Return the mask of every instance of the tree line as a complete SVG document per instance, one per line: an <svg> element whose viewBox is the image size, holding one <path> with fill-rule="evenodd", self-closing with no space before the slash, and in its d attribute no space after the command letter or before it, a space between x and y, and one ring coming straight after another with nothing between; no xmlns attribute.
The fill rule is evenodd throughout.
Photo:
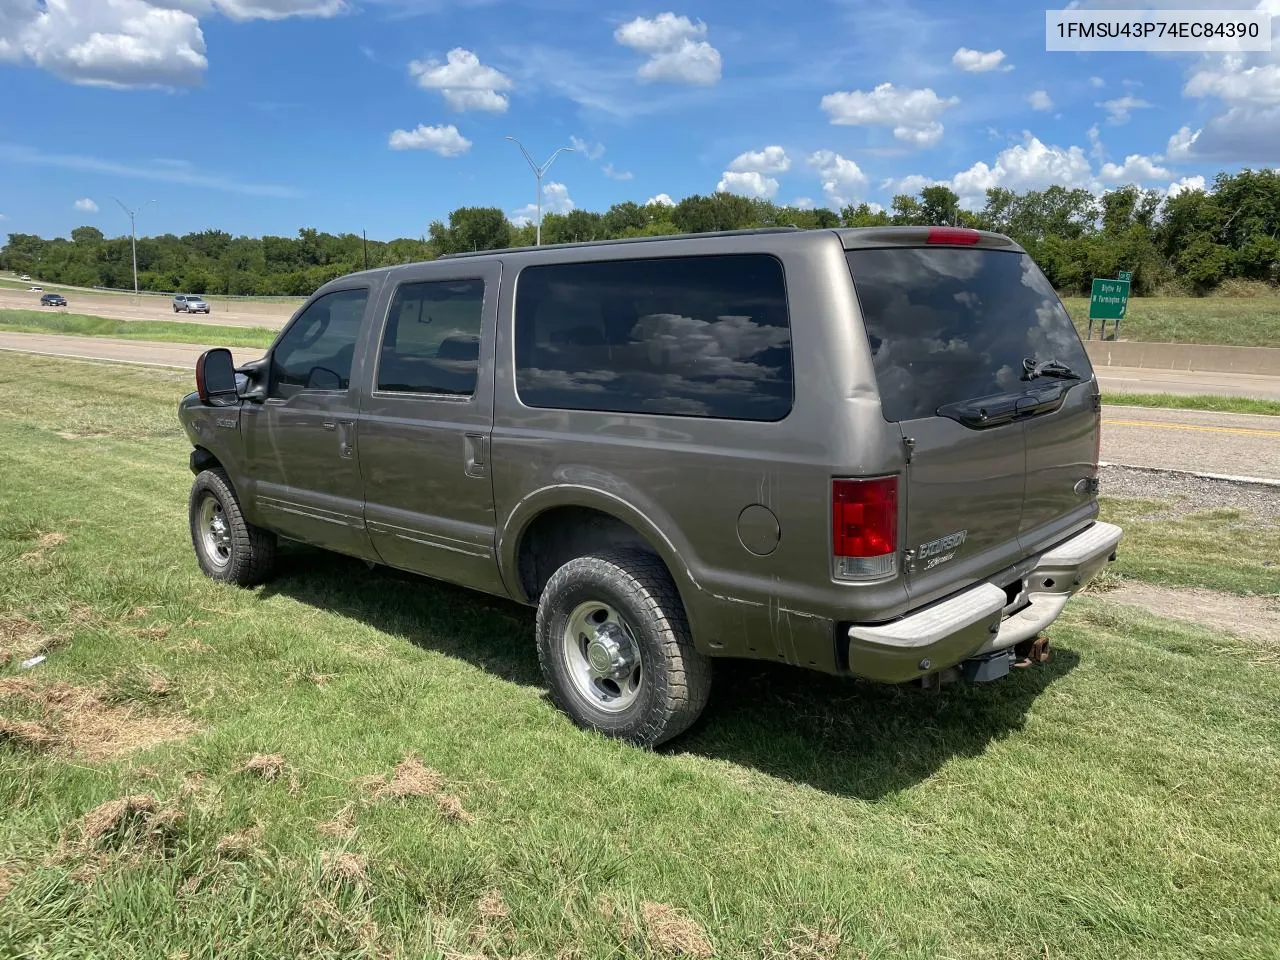
<svg viewBox="0 0 1280 960"><path fill-rule="evenodd" d="M1086 293L1092 277L1114 277L1119 269L1132 271L1135 294L1209 292L1227 280L1280 282L1280 177L1275 170L1218 173L1210 190L1186 190L1172 197L1131 185L1096 196L1086 189L1057 186L1019 193L1005 188L991 188L980 211L961 209L959 196L945 185L926 186L916 195L896 195L887 211L863 203L832 209L802 209L724 193L689 196L675 204L620 202L602 213L583 210L544 215L542 242L553 243L777 226L819 228L897 225L960 225L993 230L1010 235L1034 256L1057 289L1067 294ZM208 294L305 296L328 280L359 269L432 259L444 254L534 244L534 226L513 224L499 208L462 207L418 238L375 241L352 233L333 235L305 227L294 237L235 237L221 230L138 238L138 286L149 291ZM132 289L133 279L129 237L107 238L94 226L73 229L70 239L13 233L0 251L0 267L71 285Z"/></svg>

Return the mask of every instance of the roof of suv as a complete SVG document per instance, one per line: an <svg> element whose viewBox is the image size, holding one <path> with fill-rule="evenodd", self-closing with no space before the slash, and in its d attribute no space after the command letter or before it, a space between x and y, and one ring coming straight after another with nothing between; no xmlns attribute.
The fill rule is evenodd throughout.
<svg viewBox="0 0 1280 960"><path fill-rule="evenodd" d="M502 248L442 255L438 260L450 260L496 258L514 254L558 253L566 250L607 248L637 244L709 241L725 238L773 235L782 243L823 233L837 236L845 249L903 246L943 245L952 247L1003 250L1011 252L1026 252L1014 241L1003 234L960 227L887 226L883 227L802 229L790 226L625 238ZM347 282L359 277L390 276L415 264L410 263L376 267L343 275L319 289L329 289L331 284Z"/></svg>

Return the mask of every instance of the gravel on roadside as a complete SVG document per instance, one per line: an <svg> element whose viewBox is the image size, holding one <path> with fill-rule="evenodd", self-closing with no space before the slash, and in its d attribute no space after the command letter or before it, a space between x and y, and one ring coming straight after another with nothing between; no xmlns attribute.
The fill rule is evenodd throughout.
<svg viewBox="0 0 1280 960"><path fill-rule="evenodd" d="M1100 467L1101 495L1169 501L1170 512L1179 515L1217 508L1238 509L1248 512L1253 517L1271 522L1280 522L1280 487L1200 477L1181 473L1134 469L1113 465Z"/></svg>

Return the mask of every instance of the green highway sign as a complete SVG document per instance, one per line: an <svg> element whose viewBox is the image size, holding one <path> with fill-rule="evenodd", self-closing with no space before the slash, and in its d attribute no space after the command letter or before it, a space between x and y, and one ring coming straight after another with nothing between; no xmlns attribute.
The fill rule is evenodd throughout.
<svg viewBox="0 0 1280 960"><path fill-rule="evenodd" d="M1126 282L1132 280L1132 271L1125 271L1121 270L1123 271L1118 271L1118 279Z"/></svg>
<svg viewBox="0 0 1280 960"><path fill-rule="evenodd" d="M1125 317L1131 282L1127 279L1105 279L1095 278L1092 282L1089 316L1090 319L1119 320Z"/></svg>

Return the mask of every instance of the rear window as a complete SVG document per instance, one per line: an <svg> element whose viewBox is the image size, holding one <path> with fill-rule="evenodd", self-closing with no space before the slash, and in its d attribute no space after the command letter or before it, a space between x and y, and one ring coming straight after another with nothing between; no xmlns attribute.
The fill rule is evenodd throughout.
<svg viewBox="0 0 1280 960"><path fill-rule="evenodd" d="M1087 380L1092 370L1077 331L1046 278L1028 255L999 251L946 248L891 248L849 251L847 255L871 348L884 416L892 422L933 416L943 404L1008 393L1021 393L1029 385L1022 379L1024 359L1059 360Z"/></svg>
<svg viewBox="0 0 1280 960"><path fill-rule="evenodd" d="M791 337L782 264L770 255L733 255L575 263L528 267L520 274L515 305L515 361L518 395L527 406L647 414L658 414L772 422L787 417L793 402Z"/></svg>

